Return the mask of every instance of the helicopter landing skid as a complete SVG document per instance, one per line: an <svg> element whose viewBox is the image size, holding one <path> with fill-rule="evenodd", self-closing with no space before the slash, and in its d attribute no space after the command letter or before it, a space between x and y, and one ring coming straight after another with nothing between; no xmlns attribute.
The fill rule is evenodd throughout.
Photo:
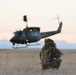
<svg viewBox="0 0 76 75"><path fill-rule="evenodd" d="M13 46L11 47L15 49L22 48L27 48L27 45L23 47L18 47L19 43L17 46Z"/></svg>
<svg viewBox="0 0 76 75"><path fill-rule="evenodd" d="M41 45L38 43L34 44L27 44L27 46L30 46Z"/></svg>
<svg viewBox="0 0 76 75"><path fill-rule="evenodd" d="M15 49L22 48L28 48L28 46L30 46L41 45L38 43L36 44L26 44L26 46L22 47L18 47L19 44L15 45L17 46L13 46L11 47Z"/></svg>

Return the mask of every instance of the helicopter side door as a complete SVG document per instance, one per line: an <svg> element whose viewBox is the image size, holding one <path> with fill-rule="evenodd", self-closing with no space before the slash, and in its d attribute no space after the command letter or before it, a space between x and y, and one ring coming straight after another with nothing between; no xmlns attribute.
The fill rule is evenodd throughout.
<svg viewBox="0 0 76 75"><path fill-rule="evenodd" d="M28 38L29 42L35 42L39 40L40 40L40 33L35 29L32 30L31 28L28 33L28 36L29 40Z"/></svg>

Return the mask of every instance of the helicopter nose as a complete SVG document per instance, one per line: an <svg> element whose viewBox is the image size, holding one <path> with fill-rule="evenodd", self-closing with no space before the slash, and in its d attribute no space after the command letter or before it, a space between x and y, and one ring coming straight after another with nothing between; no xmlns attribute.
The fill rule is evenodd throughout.
<svg viewBox="0 0 76 75"><path fill-rule="evenodd" d="M12 39L10 39L10 42L12 42Z"/></svg>
<svg viewBox="0 0 76 75"><path fill-rule="evenodd" d="M10 42L13 42L13 39L11 37Z"/></svg>

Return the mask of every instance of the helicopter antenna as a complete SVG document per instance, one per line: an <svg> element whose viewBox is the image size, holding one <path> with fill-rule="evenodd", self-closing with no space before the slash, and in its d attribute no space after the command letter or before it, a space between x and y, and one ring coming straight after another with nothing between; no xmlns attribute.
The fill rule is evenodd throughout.
<svg viewBox="0 0 76 75"><path fill-rule="evenodd" d="M26 27L28 27L27 22L27 16L25 15L24 17L23 15L23 19L26 23Z"/></svg>

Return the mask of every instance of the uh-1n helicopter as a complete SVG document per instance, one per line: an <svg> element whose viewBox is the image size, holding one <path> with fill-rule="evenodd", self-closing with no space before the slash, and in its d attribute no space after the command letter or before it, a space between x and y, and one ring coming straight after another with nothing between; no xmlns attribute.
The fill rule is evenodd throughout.
<svg viewBox="0 0 76 75"><path fill-rule="evenodd" d="M11 41L14 47L15 44L26 44L27 47L28 43L31 43L36 42L43 38L44 38L57 34L61 32L62 26L62 22L59 22L59 26L57 30L55 31L41 32L40 31L40 27L28 27L27 22L27 16L26 14L23 18L23 19L26 23L26 28L24 28L21 32L21 30L14 32L15 35L10 39L10 43ZM59 21L59 18L58 19Z"/></svg>

